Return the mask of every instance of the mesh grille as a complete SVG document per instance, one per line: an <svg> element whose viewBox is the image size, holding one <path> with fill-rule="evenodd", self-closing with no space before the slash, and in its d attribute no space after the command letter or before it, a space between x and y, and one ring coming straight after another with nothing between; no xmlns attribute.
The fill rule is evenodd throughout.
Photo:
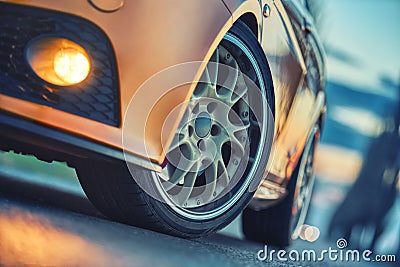
<svg viewBox="0 0 400 267"><path fill-rule="evenodd" d="M79 17L58 12L41 9L10 4L0 3L0 93L51 107L117 127L120 123L120 110L118 82L114 53L111 45L106 35L96 26L92 23ZM66 38L79 44L87 51L92 63L92 69L87 79L78 85L63 87L48 84L33 73L25 58L25 50L28 43L34 38L49 36Z"/></svg>

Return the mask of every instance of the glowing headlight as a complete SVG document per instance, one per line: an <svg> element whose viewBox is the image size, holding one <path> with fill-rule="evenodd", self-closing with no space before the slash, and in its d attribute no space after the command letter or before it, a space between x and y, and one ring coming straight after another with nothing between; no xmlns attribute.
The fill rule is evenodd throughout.
<svg viewBox="0 0 400 267"><path fill-rule="evenodd" d="M49 83L61 86L66 86L78 84L85 80L89 75L91 67L90 59L83 47L74 42L63 38L49 37L44 37L29 44L26 51L27 60L33 71L42 79Z"/></svg>

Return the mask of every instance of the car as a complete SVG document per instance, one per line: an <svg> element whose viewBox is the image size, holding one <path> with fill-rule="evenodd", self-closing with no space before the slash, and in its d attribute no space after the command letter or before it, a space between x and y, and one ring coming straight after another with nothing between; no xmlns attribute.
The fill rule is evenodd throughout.
<svg viewBox="0 0 400 267"><path fill-rule="evenodd" d="M324 52L306 1L272 0L226 0L188 1L180 0L162 1L90 0L86 1L2 0L0 6L0 149L34 156L48 162L61 161L76 169L77 176L88 198L100 211L113 220L181 237L194 238L212 233L229 224L243 211L243 232L251 240L285 246L297 237L305 218L314 180L314 157L326 110L324 86L325 82Z"/></svg>

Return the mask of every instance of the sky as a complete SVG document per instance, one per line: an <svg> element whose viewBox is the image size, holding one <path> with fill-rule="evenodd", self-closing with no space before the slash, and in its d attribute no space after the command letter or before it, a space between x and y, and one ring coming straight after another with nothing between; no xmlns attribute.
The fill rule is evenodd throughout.
<svg viewBox="0 0 400 267"><path fill-rule="evenodd" d="M330 80L348 83L373 91L379 91L388 89L380 82L380 77L384 76L389 78L398 85L400 82L400 0L324 0L323 13L323 22L320 34L322 40L326 46L328 78Z"/></svg>

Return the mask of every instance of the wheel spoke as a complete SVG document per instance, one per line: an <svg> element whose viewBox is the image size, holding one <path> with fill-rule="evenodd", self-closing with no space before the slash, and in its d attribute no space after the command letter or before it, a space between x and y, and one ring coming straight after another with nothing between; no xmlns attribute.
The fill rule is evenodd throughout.
<svg viewBox="0 0 400 267"><path fill-rule="evenodd" d="M234 104L238 101L244 97L248 90L248 88L243 75L241 71L238 71L238 75L234 90L232 90L232 94L230 98L231 103Z"/></svg>
<svg viewBox="0 0 400 267"><path fill-rule="evenodd" d="M219 67L218 65L219 61L219 57L218 50L220 48L217 48L217 52L215 52L206 67L202 75L201 81L198 84L195 90L193 95L193 99L198 99L202 97L215 97L215 89L217 84Z"/></svg>
<svg viewBox="0 0 400 267"><path fill-rule="evenodd" d="M192 161L190 166L187 167L189 168L177 168L172 166L170 167L174 168L174 171L168 180L163 182L164 188L167 191L171 190L174 187L181 181L184 180L184 182L189 173L191 174L193 172L193 168L197 163L196 161ZM197 176L197 172L196 171L195 176Z"/></svg>
<svg viewBox="0 0 400 267"><path fill-rule="evenodd" d="M176 134L175 134L174 138L168 150L168 153L173 151L184 145L188 145L189 143L189 141L183 133L178 133Z"/></svg>
<svg viewBox="0 0 400 267"><path fill-rule="evenodd" d="M246 145L247 137L244 141L242 140L237 139L235 135L231 135L233 136L230 138L232 149L234 154L241 157L245 155L246 149Z"/></svg>
<svg viewBox="0 0 400 267"><path fill-rule="evenodd" d="M233 150L235 151L233 152L240 153L237 155L241 156L245 155L246 147L246 145L248 141L248 137L247 130L249 128L249 124L245 125L243 124L239 125L229 124L225 129L225 135L223 139L222 138L222 143L230 142Z"/></svg>
<svg viewBox="0 0 400 267"><path fill-rule="evenodd" d="M199 169L201 164L197 163L192 167L194 168L192 172L190 172L185 176L183 186L178 194L175 196L177 200L179 205L184 206L188 199L189 199L190 195L193 190Z"/></svg>
<svg viewBox="0 0 400 267"><path fill-rule="evenodd" d="M219 59L219 49L217 46L217 50L214 53L211 59L211 63L207 64L207 66L206 68L209 75L211 85L212 85L214 88L217 83L218 76L218 72L219 68L218 69Z"/></svg>
<svg viewBox="0 0 400 267"><path fill-rule="evenodd" d="M219 157L218 161L217 162L218 166L218 170L222 170L219 173L218 182L224 187L228 186L230 179L228 172L224 163L222 157Z"/></svg>
<svg viewBox="0 0 400 267"><path fill-rule="evenodd" d="M250 125L249 123L245 124L244 123L236 124L231 123L225 128L228 133L232 134L236 133L240 131L244 131L248 129Z"/></svg>
<svg viewBox="0 0 400 267"><path fill-rule="evenodd" d="M226 103L226 98L230 103L233 93L234 95L235 88L238 80L239 74L239 67L235 59L232 63L233 66L225 67L226 68L228 72L227 76L225 80L222 84L220 89L217 94L217 96L221 97Z"/></svg>
<svg viewBox="0 0 400 267"><path fill-rule="evenodd" d="M205 179L206 183L203 194L203 201L205 202L209 202L212 198L216 188L216 186L218 175L218 162L212 161L212 162L205 171Z"/></svg>
<svg viewBox="0 0 400 267"><path fill-rule="evenodd" d="M203 74L203 76L202 81L207 84L211 84L211 77L209 68L209 64L208 63Z"/></svg>

